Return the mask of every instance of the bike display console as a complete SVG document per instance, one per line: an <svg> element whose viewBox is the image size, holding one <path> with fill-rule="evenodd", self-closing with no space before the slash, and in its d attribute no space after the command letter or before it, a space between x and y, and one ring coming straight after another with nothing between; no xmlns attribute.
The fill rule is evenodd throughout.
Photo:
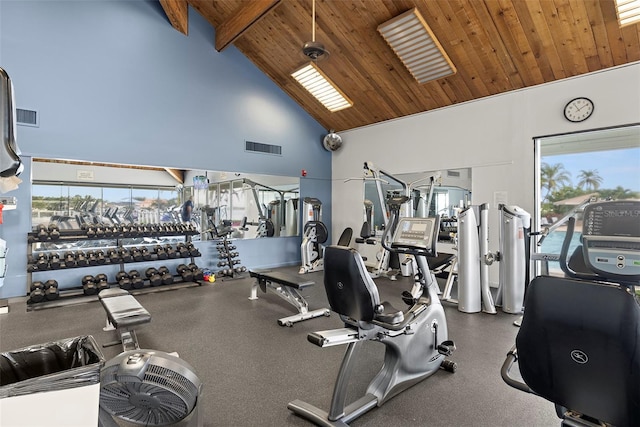
<svg viewBox="0 0 640 427"><path fill-rule="evenodd" d="M591 204L585 207L583 221L582 239L584 259L590 269L602 276L610 278L626 280L640 280L640 201L607 201Z"/></svg>
<svg viewBox="0 0 640 427"><path fill-rule="evenodd" d="M423 250L433 254L436 254L436 247L437 237L439 230L439 217L417 218L408 218L400 218L398 223L392 244L392 248L402 248Z"/></svg>

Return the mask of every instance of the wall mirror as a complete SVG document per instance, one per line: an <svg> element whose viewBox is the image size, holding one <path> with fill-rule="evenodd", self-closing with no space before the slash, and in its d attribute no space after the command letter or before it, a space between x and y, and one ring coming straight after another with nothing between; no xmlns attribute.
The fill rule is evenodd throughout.
<svg viewBox="0 0 640 427"><path fill-rule="evenodd" d="M181 206L191 197L194 207L190 223L199 230L202 239L216 238L220 233L228 233L231 237L240 239L263 238L298 235L299 226L298 203L300 182L298 177L279 176L233 172L188 170L34 158L32 166L32 225L55 223L62 229L82 228L83 224L112 223L156 224L171 222L181 222Z"/></svg>
<svg viewBox="0 0 640 427"><path fill-rule="evenodd" d="M444 170L397 174L391 174L381 170L364 179L364 221L368 221L374 233L383 229L387 212L384 202L387 195L392 192L408 195L411 199L401 215L420 217L439 215L443 218L452 218L456 216L456 211L463 204L468 205L471 201L471 168Z"/></svg>

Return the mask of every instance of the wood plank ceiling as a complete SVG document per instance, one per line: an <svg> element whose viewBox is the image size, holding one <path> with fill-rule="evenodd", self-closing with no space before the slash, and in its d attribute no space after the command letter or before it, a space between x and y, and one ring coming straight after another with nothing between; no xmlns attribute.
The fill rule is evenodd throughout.
<svg viewBox="0 0 640 427"><path fill-rule="evenodd" d="M292 79L291 73L310 61L300 50L304 43L312 39L312 0L160 0L173 26L187 34L187 2L216 29L216 46L219 51L231 43L327 129L345 130L476 99L604 69L640 60L640 24L619 28L613 0L316 0L316 40L324 44L331 56L318 62L318 66L354 103L354 107L331 113ZM456 75L423 84L416 82L377 31L378 25L414 7L421 13L458 70Z"/></svg>

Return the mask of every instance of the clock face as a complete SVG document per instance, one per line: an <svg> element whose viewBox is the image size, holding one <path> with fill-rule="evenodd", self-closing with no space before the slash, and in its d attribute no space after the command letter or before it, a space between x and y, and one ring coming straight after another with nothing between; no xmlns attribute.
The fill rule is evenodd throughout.
<svg viewBox="0 0 640 427"><path fill-rule="evenodd" d="M572 122L580 122L585 120L590 117L594 110L594 104L589 98L580 97L572 100L567 103L564 109L564 115L566 119Z"/></svg>

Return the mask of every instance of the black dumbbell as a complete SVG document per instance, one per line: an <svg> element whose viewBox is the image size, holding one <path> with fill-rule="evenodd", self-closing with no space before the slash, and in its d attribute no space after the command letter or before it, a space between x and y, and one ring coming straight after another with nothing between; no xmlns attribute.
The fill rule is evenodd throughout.
<svg viewBox="0 0 640 427"><path fill-rule="evenodd" d="M177 270L178 274L182 277L183 281L188 282L193 281L194 277L193 273L190 268L186 265L184 264L180 264L177 268Z"/></svg>
<svg viewBox="0 0 640 427"><path fill-rule="evenodd" d="M131 280L132 287L135 289L139 289L143 287L144 285L144 281L140 275L139 271L137 270L130 270L128 274Z"/></svg>
<svg viewBox="0 0 640 427"><path fill-rule="evenodd" d="M131 290L132 284L128 274L125 272L121 271L116 274L116 280L119 285L121 289L127 290Z"/></svg>
<svg viewBox="0 0 640 427"><path fill-rule="evenodd" d="M76 257L76 262L78 267L84 267L89 265L89 262L86 255L83 251L77 251L75 255Z"/></svg>
<svg viewBox="0 0 640 427"><path fill-rule="evenodd" d="M36 257L36 261L35 263L38 270L46 270L49 268L48 259L45 253L37 253Z"/></svg>
<svg viewBox="0 0 640 427"><path fill-rule="evenodd" d="M51 240L58 240L60 237L60 232L57 224L55 223L50 223L48 226L48 233Z"/></svg>
<svg viewBox="0 0 640 427"><path fill-rule="evenodd" d="M184 258L186 258L190 256L189 252L187 248L184 243L179 243L176 248L177 252L179 257Z"/></svg>
<svg viewBox="0 0 640 427"><path fill-rule="evenodd" d="M189 243L186 245L188 252L189 250L189 256L193 257L197 257L201 256L201 254L199 250L192 244L194 243Z"/></svg>
<svg viewBox="0 0 640 427"><path fill-rule="evenodd" d="M51 279L47 280L44 284L45 290L45 298L50 301L55 300L60 297L59 296L58 281Z"/></svg>
<svg viewBox="0 0 640 427"><path fill-rule="evenodd" d="M96 250L94 253L96 258L96 261L98 265L102 265L106 263L106 259L104 251L100 250Z"/></svg>
<svg viewBox="0 0 640 427"><path fill-rule="evenodd" d="M164 248L167 255L169 259L174 259L178 257L178 253L177 252L173 247L172 245L168 244L164 246Z"/></svg>
<svg viewBox="0 0 640 427"><path fill-rule="evenodd" d="M172 284L174 280L173 275L171 274L169 269L165 266L161 266L160 268L159 266L158 272L161 276L162 284L169 285L167 284Z"/></svg>
<svg viewBox="0 0 640 427"><path fill-rule="evenodd" d="M157 259L160 260L166 260L168 257L168 255L163 247L159 245L158 244L155 248L155 251L157 255Z"/></svg>
<svg viewBox="0 0 640 427"><path fill-rule="evenodd" d="M119 247L118 250L119 257L123 260L122 261L126 263L133 262L133 257L129 250L128 249L123 247Z"/></svg>
<svg viewBox="0 0 640 427"><path fill-rule="evenodd" d="M98 265L98 262L96 256L96 252L92 250L85 252L85 255L89 266L93 266Z"/></svg>
<svg viewBox="0 0 640 427"><path fill-rule="evenodd" d="M116 238L119 237L119 229L118 224L113 224L110 226L111 230L111 236Z"/></svg>
<svg viewBox="0 0 640 427"><path fill-rule="evenodd" d="M152 287L153 286L158 286L162 284L162 278L157 269L156 269L152 267L151 268L147 268L145 271L145 275L148 279Z"/></svg>
<svg viewBox="0 0 640 427"><path fill-rule="evenodd" d="M67 268L75 267L77 263L75 258L75 254L70 251L68 251L64 253L64 263Z"/></svg>
<svg viewBox="0 0 640 427"><path fill-rule="evenodd" d="M114 233L111 225L106 223L101 223L100 227L101 227L103 231L103 235L105 238L109 238L114 237Z"/></svg>
<svg viewBox="0 0 640 427"><path fill-rule="evenodd" d="M95 238L96 236L96 230L94 226L94 225L91 224L86 226L86 233L88 238Z"/></svg>
<svg viewBox="0 0 640 427"><path fill-rule="evenodd" d="M136 247L132 247L129 249L129 253L130 253L132 257L134 262L139 262L144 260L143 255L141 251L141 250Z"/></svg>
<svg viewBox="0 0 640 427"><path fill-rule="evenodd" d="M53 269L58 269L61 267L61 263L60 256L58 253L54 252L49 255L49 267Z"/></svg>
<svg viewBox="0 0 640 427"><path fill-rule="evenodd" d="M118 251L114 248L112 248L107 251L107 256L109 259L110 263L115 264L119 263L121 260L120 255L119 257Z"/></svg>
<svg viewBox="0 0 640 427"><path fill-rule="evenodd" d="M151 252L148 247L142 247L140 250L143 260L148 261L153 259L153 256Z"/></svg>
<svg viewBox="0 0 640 427"><path fill-rule="evenodd" d="M83 291L85 295L93 295L97 294L98 290L96 282L94 276L90 275L85 275L82 279L82 283Z"/></svg>
<svg viewBox="0 0 640 427"><path fill-rule="evenodd" d="M108 282L108 278L106 274L101 273L95 276L95 281L99 292L105 289L109 288Z"/></svg>
<svg viewBox="0 0 640 427"><path fill-rule="evenodd" d="M221 261L217 263L218 268L219 267L223 267L227 265L229 263L226 261Z"/></svg>
<svg viewBox="0 0 640 427"><path fill-rule="evenodd" d="M97 224L93 227L95 227L95 237L100 239L105 237L105 230L102 224Z"/></svg>
<svg viewBox="0 0 640 427"><path fill-rule="evenodd" d="M198 267L195 263L190 263L188 266L190 270L191 270L193 274L193 279L191 279L197 281L199 280L203 280L204 278L204 274L203 270Z"/></svg>
<svg viewBox="0 0 640 427"><path fill-rule="evenodd" d="M39 281L31 283L30 290L30 302L35 303L41 302L45 300L45 288L43 283Z"/></svg>
<svg viewBox="0 0 640 427"><path fill-rule="evenodd" d="M49 239L49 235L47 227L43 224L39 224L36 229L37 235L38 240L42 241L46 241Z"/></svg>
<svg viewBox="0 0 640 427"><path fill-rule="evenodd" d="M119 230L123 237L130 237L131 235L131 228L129 224L123 224L120 226L120 230Z"/></svg>

